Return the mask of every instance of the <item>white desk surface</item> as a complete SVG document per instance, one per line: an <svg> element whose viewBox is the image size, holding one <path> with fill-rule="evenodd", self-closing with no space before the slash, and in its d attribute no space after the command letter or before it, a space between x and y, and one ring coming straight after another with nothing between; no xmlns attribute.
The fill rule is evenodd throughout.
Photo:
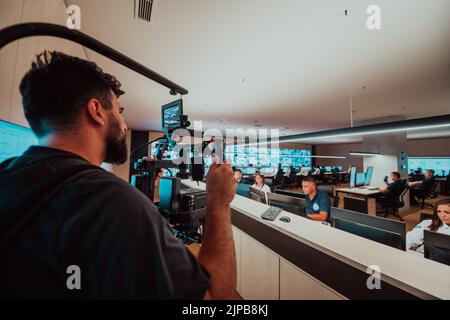
<svg viewBox="0 0 450 320"><path fill-rule="evenodd" d="M341 175L344 174L349 174L351 173L344 171L342 171L340 172L337 173ZM331 175L335 173L332 172L325 172L324 175Z"/></svg>
<svg viewBox="0 0 450 320"><path fill-rule="evenodd" d="M351 194L355 194L367 196L374 195L379 193L381 192L377 189L378 190L370 190L368 189L375 188L379 188L376 186L367 186L364 188L357 188L359 187L351 188L340 188L336 189L336 192L342 192Z"/></svg>
<svg viewBox="0 0 450 320"><path fill-rule="evenodd" d="M273 221L267 221L260 218L260 215L270 206L241 196L237 194L231 204L232 208L298 240L324 252L344 262L365 272L368 266L374 265L379 266L382 273L382 280L420 297L427 298L431 295L440 299L450 299L450 266L435 262L414 253L406 252L330 227L318 222L306 219L288 212L283 211L280 216L288 216L291 220L290 224L277 220ZM188 187L204 189L206 184L200 182L200 186L195 182L188 180L181 180Z"/></svg>

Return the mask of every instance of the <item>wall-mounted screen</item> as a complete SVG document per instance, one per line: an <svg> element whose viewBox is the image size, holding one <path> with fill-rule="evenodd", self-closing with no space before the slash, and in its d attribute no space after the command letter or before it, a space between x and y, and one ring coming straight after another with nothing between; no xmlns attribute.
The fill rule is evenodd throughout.
<svg viewBox="0 0 450 320"><path fill-rule="evenodd" d="M4 121L0 120L0 163L7 159L19 156L31 146L37 144L37 139L31 129Z"/></svg>
<svg viewBox="0 0 450 320"><path fill-rule="evenodd" d="M436 175L448 175L450 170L450 157L408 157L408 166L409 172L413 172L421 168L423 172L430 169L434 170Z"/></svg>

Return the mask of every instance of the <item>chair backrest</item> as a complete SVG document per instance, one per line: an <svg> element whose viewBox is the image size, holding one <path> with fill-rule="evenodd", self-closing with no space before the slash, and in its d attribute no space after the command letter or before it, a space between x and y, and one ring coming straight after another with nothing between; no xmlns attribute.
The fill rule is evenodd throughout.
<svg viewBox="0 0 450 320"><path fill-rule="evenodd" d="M282 183L282 181L284 174L283 170L279 169L281 170L278 170L275 176L273 183L273 185L277 185Z"/></svg>
<svg viewBox="0 0 450 320"><path fill-rule="evenodd" d="M327 193L331 197L333 197L333 188L330 186L323 185L319 185L318 187L317 185L317 190L321 190Z"/></svg>
<svg viewBox="0 0 450 320"><path fill-rule="evenodd" d="M437 190L439 185L439 181L435 180L434 185L433 183L432 191L430 191L434 194L437 194Z"/></svg>
<svg viewBox="0 0 450 320"><path fill-rule="evenodd" d="M404 198L409 189L408 185L405 181L404 184L402 192L400 194L399 199L399 203L403 204L404 206Z"/></svg>
<svg viewBox="0 0 450 320"><path fill-rule="evenodd" d="M433 214L422 212L420 213L419 222L425 221L423 220L428 220L432 219L433 215Z"/></svg>

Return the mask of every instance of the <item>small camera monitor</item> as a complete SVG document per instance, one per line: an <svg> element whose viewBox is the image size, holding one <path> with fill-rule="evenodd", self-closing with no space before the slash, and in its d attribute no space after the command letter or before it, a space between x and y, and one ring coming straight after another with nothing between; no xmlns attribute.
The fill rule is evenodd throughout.
<svg viewBox="0 0 450 320"><path fill-rule="evenodd" d="M181 127L182 123L181 124L182 120L181 118L183 113L183 102L181 99L177 100L162 106L162 130L169 129L175 129Z"/></svg>

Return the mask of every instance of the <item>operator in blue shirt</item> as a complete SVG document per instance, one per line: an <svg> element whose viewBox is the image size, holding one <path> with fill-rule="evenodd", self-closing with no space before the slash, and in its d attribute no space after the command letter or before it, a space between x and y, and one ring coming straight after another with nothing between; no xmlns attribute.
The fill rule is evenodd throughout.
<svg viewBox="0 0 450 320"><path fill-rule="evenodd" d="M320 221L327 221L329 216L330 210L330 200L329 196L326 192L321 190L317 190L317 186L314 177L309 176L302 179L302 189L306 196L305 198L306 202L306 214L308 218L313 220Z"/></svg>

